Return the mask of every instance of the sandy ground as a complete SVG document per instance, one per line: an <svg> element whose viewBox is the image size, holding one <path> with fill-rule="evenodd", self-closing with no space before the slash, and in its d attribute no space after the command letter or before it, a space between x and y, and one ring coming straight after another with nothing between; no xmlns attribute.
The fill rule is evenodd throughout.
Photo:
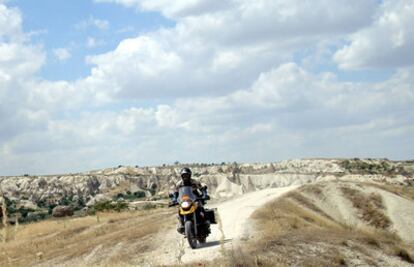
<svg viewBox="0 0 414 267"><path fill-rule="evenodd" d="M380 190L375 190L381 194L385 203L387 213L393 223L392 227L392 231L395 231L404 241L414 243L414 207L414 202L410 200L404 198L388 192Z"/></svg>
<svg viewBox="0 0 414 267"><path fill-rule="evenodd" d="M298 187L299 186L288 186L290 187L274 188L252 192L223 202L205 206L208 208L217 208L218 211L219 223L211 226L211 234L207 239L207 243L201 247L194 249L190 248L185 238L177 233L175 229L166 233L162 233L160 248L159 250L149 255L145 261L149 265L166 265L173 264L188 263L199 260L203 261L220 256L227 249L237 246L241 240L249 237L249 218L253 211L260 207L264 204Z"/></svg>

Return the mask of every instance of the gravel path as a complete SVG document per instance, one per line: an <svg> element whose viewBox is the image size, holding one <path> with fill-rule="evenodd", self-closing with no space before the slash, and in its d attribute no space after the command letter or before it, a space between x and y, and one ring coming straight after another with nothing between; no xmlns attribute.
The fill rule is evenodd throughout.
<svg viewBox="0 0 414 267"><path fill-rule="evenodd" d="M161 242L159 250L155 251L147 258L150 265L157 264L164 265L184 263L189 263L195 261L204 261L213 259L221 255L226 249L230 249L237 244L240 239L248 237L249 233L249 218L252 213L266 203L298 187L296 186L291 186L287 187L266 189L245 194L223 202L205 206L208 208L217 208L218 212L218 224L211 226L211 234L207 239L207 243L202 247L195 249L190 248L185 238L177 233L175 229L171 230L166 233L160 233Z"/></svg>

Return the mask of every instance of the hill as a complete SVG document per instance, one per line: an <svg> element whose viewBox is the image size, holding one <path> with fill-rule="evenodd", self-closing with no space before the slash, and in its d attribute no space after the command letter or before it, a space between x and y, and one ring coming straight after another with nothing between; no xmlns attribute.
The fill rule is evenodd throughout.
<svg viewBox="0 0 414 267"><path fill-rule="evenodd" d="M413 161L391 161L384 159L306 159L264 164L246 164L190 165L195 176L208 185L212 196L211 207L217 207L221 222L213 228L206 247L196 250L189 249L175 230L175 210L163 207L167 202L166 196L171 185L178 180L179 166L143 167L120 167L75 174L52 176L35 176L1 177L0 183L3 194L3 206L8 205L8 221L15 225L2 227L0 265L21 266L35 265L42 266L122 266L192 264L213 265L225 265L242 264L266 266L305 265L309 266L358 265L400 266L413 264L413 247L414 237L412 233L414 218ZM78 210L73 219L47 219L51 206L64 203ZM97 209L103 203L126 203L124 212L113 212ZM29 223L24 222L42 212L47 220Z"/></svg>

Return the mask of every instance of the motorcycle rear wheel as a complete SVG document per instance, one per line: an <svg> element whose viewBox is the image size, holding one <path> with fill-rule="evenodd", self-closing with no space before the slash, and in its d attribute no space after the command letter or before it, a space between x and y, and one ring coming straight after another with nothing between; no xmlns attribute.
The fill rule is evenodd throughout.
<svg viewBox="0 0 414 267"><path fill-rule="evenodd" d="M193 231L193 222L191 221L186 221L185 224L185 234L187 238L189 244L192 249L198 248L197 247L197 240L194 236Z"/></svg>

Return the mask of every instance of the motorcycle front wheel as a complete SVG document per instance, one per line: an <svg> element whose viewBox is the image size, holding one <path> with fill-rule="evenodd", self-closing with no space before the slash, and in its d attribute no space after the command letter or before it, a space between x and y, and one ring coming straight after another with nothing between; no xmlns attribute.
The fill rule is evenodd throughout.
<svg viewBox="0 0 414 267"><path fill-rule="evenodd" d="M191 221L186 221L185 224L185 234L189 244L192 249L195 249L197 246L197 241L195 237L194 238L193 229L193 222Z"/></svg>

